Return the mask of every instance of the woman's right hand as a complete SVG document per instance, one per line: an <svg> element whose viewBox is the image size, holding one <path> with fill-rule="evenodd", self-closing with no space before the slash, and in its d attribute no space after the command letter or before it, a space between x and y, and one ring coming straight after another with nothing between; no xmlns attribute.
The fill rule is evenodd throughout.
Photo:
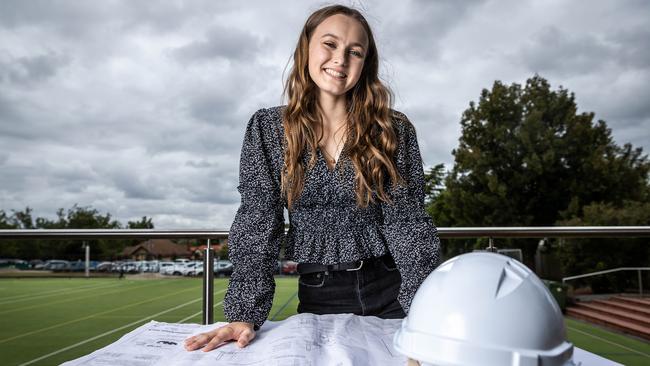
<svg viewBox="0 0 650 366"><path fill-rule="evenodd" d="M184 344L186 351L193 351L205 345L202 351L206 352L218 347L223 343L229 341L236 341L239 348L245 347L255 336L254 326L252 323L242 322L232 322L228 324L205 333L200 333L190 337L185 340Z"/></svg>

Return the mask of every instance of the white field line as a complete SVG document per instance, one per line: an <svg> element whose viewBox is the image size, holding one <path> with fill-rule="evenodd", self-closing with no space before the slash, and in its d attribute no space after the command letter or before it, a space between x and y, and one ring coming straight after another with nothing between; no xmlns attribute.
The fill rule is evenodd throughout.
<svg viewBox="0 0 650 366"><path fill-rule="evenodd" d="M202 312L203 311L199 311L194 314L191 315L178 321L178 323L183 323L188 320L195 317L196 316L201 314ZM222 304L223 302L223 300L219 302L215 304L214 303L213 309ZM223 291L219 291L218 293L225 291L226 290L221 290Z"/></svg>
<svg viewBox="0 0 650 366"><path fill-rule="evenodd" d="M87 298L99 296L96 294L90 294L85 296L70 298L66 299L52 302L46 302L34 305L20 307L8 310L0 311L0 315L6 314L28 310L41 307L46 307L57 304L76 301ZM119 290L102 293L102 295L105 295L117 293L124 291L128 291L139 288L143 287L154 286L163 283L163 281L153 284L146 284L139 286L137 286L122 288Z"/></svg>
<svg viewBox="0 0 650 366"><path fill-rule="evenodd" d="M649 357L650 359L650 354L645 353L641 351L636 350L612 341L596 336L575 328L568 326L567 327L567 328L582 334L599 340L609 344L626 350L645 357Z"/></svg>
<svg viewBox="0 0 650 366"><path fill-rule="evenodd" d="M29 293L27 294L23 294L6 297L3 299L7 300L11 300L26 297L30 297L35 295L33 293ZM60 290L55 289L54 290L44 291L39 294L45 294L58 292ZM103 284L93 284L91 285L83 286L77 288L85 288L99 286Z"/></svg>
<svg viewBox="0 0 650 366"><path fill-rule="evenodd" d="M102 284L98 285L87 286L80 288L75 288L63 290L54 290L43 293L29 294L22 295L21 298L5 298L6 301L1 301L0 304L1 305L24 301L30 301L38 298L42 298L64 294L69 294L82 291L89 290L107 288L116 287L120 284Z"/></svg>
<svg viewBox="0 0 650 366"><path fill-rule="evenodd" d="M47 354L21 364L19 366L29 365L47 358L58 354L79 346L103 337L132 326L145 321L149 320L153 318L175 310L180 308L191 304L201 300L201 298L197 298L188 302L149 316L140 319L120 327L116 328L93 337Z"/></svg>
<svg viewBox="0 0 650 366"><path fill-rule="evenodd" d="M75 323L92 318L102 315L121 310L157 300L163 298L175 295L184 292L191 291L195 291L197 287L194 287L149 299L135 303L126 305L109 310L93 314L83 317L50 326L14 336L0 340L0 343L4 343L12 340L28 336L30 335L59 327L70 324Z"/></svg>

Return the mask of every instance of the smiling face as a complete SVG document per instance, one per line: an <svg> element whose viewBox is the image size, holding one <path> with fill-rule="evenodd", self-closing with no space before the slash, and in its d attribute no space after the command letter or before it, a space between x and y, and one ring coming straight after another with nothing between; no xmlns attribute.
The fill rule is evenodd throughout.
<svg viewBox="0 0 650 366"><path fill-rule="evenodd" d="M355 19L340 13L327 18L317 26L309 42L308 70L311 78L319 88L320 93L326 93L335 97L342 96L356 85L361 75L368 46L368 37L362 25Z"/></svg>

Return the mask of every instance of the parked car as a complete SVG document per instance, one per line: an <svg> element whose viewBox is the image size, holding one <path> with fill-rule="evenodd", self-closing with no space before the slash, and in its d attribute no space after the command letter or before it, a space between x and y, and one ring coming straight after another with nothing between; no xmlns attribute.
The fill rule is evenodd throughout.
<svg viewBox="0 0 650 366"><path fill-rule="evenodd" d="M187 262L176 262L173 267L171 274L174 275L179 275L177 276L183 275L186 269L185 269L187 265Z"/></svg>
<svg viewBox="0 0 650 366"><path fill-rule="evenodd" d="M65 260L49 260L44 264L43 269L53 271L65 271L69 269L70 267L70 262Z"/></svg>
<svg viewBox="0 0 650 366"><path fill-rule="evenodd" d="M171 262L168 261L164 262L160 262L158 265L158 272L162 274L171 274L171 272L167 273L168 268L169 269L173 269L174 265L174 262Z"/></svg>
<svg viewBox="0 0 650 366"><path fill-rule="evenodd" d="M195 266L188 271L187 275L190 276L202 276L204 271L204 266L202 262L198 262Z"/></svg>
<svg viewBox="0 0 650 366"><path fill-rule="evenodd" d="M232 275L233 269L233 265L231 261L227 260L219 260L214 263L214 274L218 276L228 276Z"/></svg>
<svg viewBox="0 0 650 366"><path fill-rule="evenodd" d="M139 271L139 269L136 263L131 261L130 261L122 264L122 268L121 269L126 273L138 273Z"/></svg>
<svg viewBox="0 0 650 366"><path fill-rule="evenodd" d="M192 262L190 263L186 263L184 266L180 271L182 276L189 276L193 275L195 269L199 262Z"/></svg>
<svg viewBox="0 0 650 366"><path fill-rule="evenodd" d="M0 268L4 267L8 268L25 269L29 269L30 267L28 262L24 260L20 259L6 259L2 258L4 259L0 259Z"/></svg>
<svg viewBox="0 0 650 366"><path fill-rule="evenodd" d="M159 266L160 262L157 260L152 260L150 261L145 261L146 267L145 271L148 272L159 272Z"/></svg>
<svg viewBox="0 0 650 366"><path fill-rule="evenodd" d="M30 266L28 262L24 260L20 259L13 259L13 264L14 268L22 270L30 269Z"/></svg>
<svg viewBox="0 0 650 366"><path fill-rule="evenodd" d="M66 270L73 272L80 272L85 271L85 261L77 260L79 261L76 261L70 262L69 268Z"/></svg>
<svg viewBox="0 0 650 366"><path fill-rule="evenodd" d="M112 269L114 264L112 263L114 262L100 262L95 268L96 271L99 272L110 272Z"/></svg>
<svg viewBox="0 0 650 366"><path fill-rule="evenodd" d="M183 265L181 264L172 262L171 265L161 266L160 273L164 275L174 275L174 273L178 267Z"/></svg>

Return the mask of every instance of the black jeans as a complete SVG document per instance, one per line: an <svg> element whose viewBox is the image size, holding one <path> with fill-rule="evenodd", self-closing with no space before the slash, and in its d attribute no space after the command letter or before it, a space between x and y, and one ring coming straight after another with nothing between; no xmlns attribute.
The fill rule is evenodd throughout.
<svg viewBox="0 0 650 366"><path fill-rule="evenodd" d="M361 269L354 271L337 271L300 274L298 295L299 299L298 313L330 314L349 313L366 316L375 316L386 319L395 319L404 318L405 314L397 299L401 278L392 258L385 256L384 257L365 260Z"/></svg>

